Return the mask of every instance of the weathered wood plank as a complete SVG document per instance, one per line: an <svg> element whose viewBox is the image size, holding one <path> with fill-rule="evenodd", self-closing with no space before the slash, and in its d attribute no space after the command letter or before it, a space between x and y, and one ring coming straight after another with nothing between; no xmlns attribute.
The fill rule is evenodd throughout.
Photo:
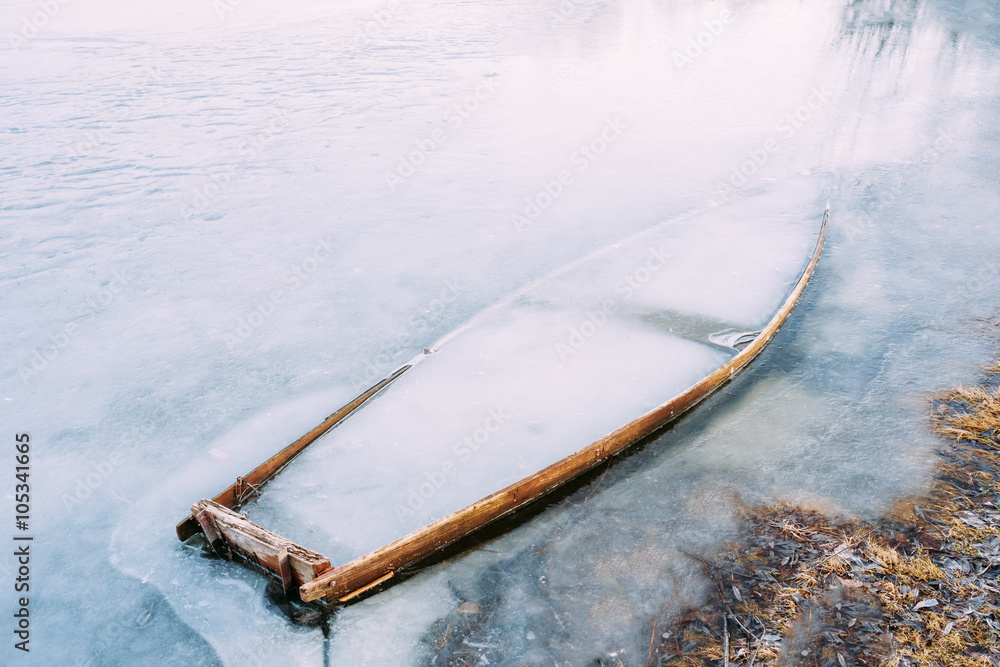
<svg viewBox="0 0 1000 667"><path fill-rule="evenodd" d="M341 597L338 601L344 603L356 598L386 581L390 579L394 576L394 572L389 572L389 573L364 586L363 587L352 592L345 596Z"/></svg>
<svg viewBox="0 0 1000 667"><path fill-rule="evenodd" d="M350 598L349 594L391 574L400 568L419 560L540 497L581 474L672 421L727 383L748 365L767 345L787 318L812 275L825 242L829 213L828 209L824 214L819 239L809 263L780 309L753 342L714 372L672 399L605 437L526 478L348 563L329 570L312 581L300 586L300 596L305 602L326 597L332 601Z"/></svg>
<svg viewBox="0 0 1000 667"><path fill-rule="evenodd" d="M228 548L242 557L271 571L283 579L281 558L284 553L289 569L284 574L290 578L289 584L301 586L331 568L330 562L325 556L305 548L287 539L261 528L245 517L211 500L203 499L192 505L192 515L200 517L208 515Z"/></svg>
<svg viewBox="0 0 1000 667"><path fill-rule="evenodd" d="M194 515L206 538L212 548L219 557L230 559L232 556L215 522L212 514L208 510L203 510Z"/></svg>
<svg viewBox="0 0 1000 667"><path fill-rule="evenodd" d="M284 593L287 594L294 584L294 577L292 571L290 556L287 548L281 550L277 557L278 567L278 572Z"/></svg>
<svg viewBox="0 0 1000 667"><path fill-rule="evenodd" d="M327 417L323 422L267 460L243 477L238 477L235 483L213 498L216 503L228 508L234 508L246 500L249 494L255 493L307 447L404 373L412 365L406 365L364 392L347 404ZM185 541L199 531L200 527L192 514L176 525L176 532L179 539Z"/></svg>

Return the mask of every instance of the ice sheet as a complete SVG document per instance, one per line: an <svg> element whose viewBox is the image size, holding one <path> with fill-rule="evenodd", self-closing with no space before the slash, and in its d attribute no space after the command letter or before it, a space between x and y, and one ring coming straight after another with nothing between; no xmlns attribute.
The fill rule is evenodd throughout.
<svg viewBox="0 0 1000 667"><path fill-rule="evenodd" d="M45 665L444 664L646 663L652 624L704 592L703 572L676 548L709 555L734 534L733 504L783 496L869 517L926 483L935 441L926 428L926 396L955 382L974 382L996 344L980 321L997 315L1000 200L997 184L1000 7L970 0L700 0L301 2L231 2L221 17L214 2L138 3L72 0L48 17L53 2L9 3L0 8L0 323L0 417L11 431L31 431L34 449L32 651L27 660ZM172 529L194 500L211 494L319 421L349 397L500 301L576 260L690 212L722 211L740 201L774 215L737 216L747 231L776 215L811 226L826 197L833 206L829 242L813 281L777 338L746 374L663 436L525 525L337 614L329 634L290 624L264 596L264 577L177 542ZM386 182L437 130L446 136L401 185ZM525 227L511 218L527 214L564 170L573 181ZM616 121L623 131L596 159L581 161L582 149ZM479 89L479 106L456 126L454 109ZM456 609L467 600L485 610L473 623ZM753 282L775 266L734 266ZM597 296L615 284L567 281ZM624 310L643 320L645 289ZM0 615L12 619L14 597L1 596ZM0 558L0 579L10 586L11 560ZM552 300L576 298L569 286Z"/></svg>

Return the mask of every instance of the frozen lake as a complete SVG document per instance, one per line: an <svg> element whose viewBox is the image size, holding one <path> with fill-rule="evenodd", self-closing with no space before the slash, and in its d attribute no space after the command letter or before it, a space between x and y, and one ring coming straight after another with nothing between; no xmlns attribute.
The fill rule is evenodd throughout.
<svg viewBox="0 0 1000 667"><path fill-rule="evenodd" d="M188 1L150 6L112 0L0 5L0 247L2 379L0 413L8 431L7 536L31 534L31 654L32 664L296 665L587 664L601 659L642 665L654 621L705 594L701 573L680 550L709 554L733 536L735 504L782 497L869 517L926 483L935 441L927 429L927 395L954 383L973 381L997 345L983 320L1000 312L1000 135L1000 8L985 0L754 0L578 0L498 3L410 0L288 3L279 10L257 0ZM335 615L328 632L293 625L264 597L265 578L176 542L172 528L194 501L216 493L358 392L492 305L575 260L676 218L730 213L732 228L751 238L759 222L745 210L781 210L792 196L832 206L829 239L815 276L783 330L748 372L665 434L595 476L519 526ZM31 530L15 530L14 434L31 435ZM11 653L17 562L0 558L5 662ZM479 617L455 612L465 601L480 605Z"/></svg>

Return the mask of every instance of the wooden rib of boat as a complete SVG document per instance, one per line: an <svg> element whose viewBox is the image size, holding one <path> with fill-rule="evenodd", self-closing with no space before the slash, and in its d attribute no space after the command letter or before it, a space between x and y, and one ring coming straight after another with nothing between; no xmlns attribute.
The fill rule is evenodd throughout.
<svg viewBox="0 0 1000 667"><path fill-rule="evenodd" d="M218 555L230 558L236 555L259 565L280 579L286 591L296 586L302 601L349 602L393 577L397 572L496 520L522 508L672 422L729 381L760 354L786 320L812 276L824 244L830 210L824 212L819 236L809 261L778 310L761 331L734 335L712 342L733 348L737 353L717 369L671 399L598 440L527 477L342 565L333 566L328 558L266 530L233 509L261 493L261 489L310 444L360 408L412 367L405 366L364 392L310 431L210 500L204 499L192 505L192 513L176 526L178 538L183 541L201 531Z"/></svg>

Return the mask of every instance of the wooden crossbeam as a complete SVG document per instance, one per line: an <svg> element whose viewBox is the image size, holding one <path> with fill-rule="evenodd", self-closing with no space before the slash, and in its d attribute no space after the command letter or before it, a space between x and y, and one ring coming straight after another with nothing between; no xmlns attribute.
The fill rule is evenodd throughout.
<svg viewBox="0 0 1000 667"><path fill-rule="evenodd" d="M330 561L324 556L259 527L247 518L211 500L203 499L192 505L192 515L200 517L207 516L221 539L230 550L277 575L288 588L301 585L311 581L331 567Z"/></svg>

